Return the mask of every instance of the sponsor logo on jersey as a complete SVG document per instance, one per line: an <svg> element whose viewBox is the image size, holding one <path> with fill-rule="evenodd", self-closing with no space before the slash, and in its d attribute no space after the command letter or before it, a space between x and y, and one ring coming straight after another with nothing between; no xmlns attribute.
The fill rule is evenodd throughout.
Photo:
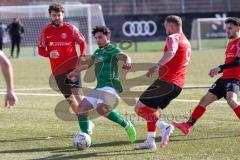
<svg viewBox="0 0 240 160"><path fill-rule="evenodd" d="M66 33L62 33L61 36L62 39L66 39L67 38L67 34Z"/></svg>
<svg viewBox="0 0 240 160"><path fill-rule="evenodd" d="M49 46L67 46L71 45L71 42L51 42L50 41Z"/></svg>
<svg viewBox="0 0 240 160"><path fill-rule="evenodd" d="M236 54L232 53L227 53L226 58L236 57Z"/></svg>

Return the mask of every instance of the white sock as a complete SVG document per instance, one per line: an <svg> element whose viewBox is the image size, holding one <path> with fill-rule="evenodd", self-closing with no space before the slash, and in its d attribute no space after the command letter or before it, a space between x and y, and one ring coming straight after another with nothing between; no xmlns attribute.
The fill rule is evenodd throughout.
<svg viewBox="0 0 240 160"><path fill-rule="evenodd" d="M157 124L158 127L162 130L169 126L169 124L161 120L158 120L156 124Z"/></svg>
<svg viewBox="0 0 240 160"><path fill-rule="evenodd" d="M156 136L156 132L148 132L147 136L148 140L149 138L153 138L153 140Z"/></svg>

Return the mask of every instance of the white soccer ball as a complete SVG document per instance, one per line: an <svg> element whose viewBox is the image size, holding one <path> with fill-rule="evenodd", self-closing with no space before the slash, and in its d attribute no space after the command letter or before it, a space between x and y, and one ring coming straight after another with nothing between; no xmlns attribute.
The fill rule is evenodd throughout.
<svg viewBox="0 0 240 160"><path fill-rule="evenodd" d="M91 138L88 134L81 132L77 132L74 136L73 142L74 140L74 146L79 150L83 150L89 148L91 144Z"/></svg>

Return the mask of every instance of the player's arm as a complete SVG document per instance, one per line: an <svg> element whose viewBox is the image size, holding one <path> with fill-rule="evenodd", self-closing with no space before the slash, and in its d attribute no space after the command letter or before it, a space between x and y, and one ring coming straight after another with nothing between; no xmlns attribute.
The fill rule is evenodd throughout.
<svg viewBox="0 0 240 160"><path fill-rule="evenodd" d="M79 72L80 72L89 68L94 64L94 59L95 58L91 57L87 59L82 60L84 59L82 59L80 60L80 64L77 66L76 71Z"/></svg>
<svg viewBox="0 0 240 160"><path fill-rule="evenodd" d="M175 55L177 50L178 50L178 46L179 40L178 38L173 36L168 36L170 37L167 37L166 45L167 45L168 50L164 53L162 58L153 66L150 68L149 69L146 75L148 76L146 77L151 77L155 71L156 71L161 67L163 66L171 60Z"/></svg>
<svg viewBox="0 0 240 160"><path fill-rule="evenodd" d="M12 66L9 60L1 50L0 52L0 63L2 70L3 75L5 79L7 87L7 93L5 99L5 107L9 107L15 105L16 101L17 103L17 98L15 93L14 91L13 74Z"/></svg>
<svg viewBox="0 0 240 160"><path fill-rule="evenodd" d="M240 66L240 57L236 57L235 60L226 64L220 65L218 66L220 70L219 70L218 74L219 73L223 72L223 69L227 69L235 67Z"/></svg>
<svg viewBox="0 0 240 160"><path fill-rule="evenodd" d="M49 57L49 54L47 50L46 49L46 39L44 30L43 30L40 35L38 43L38 54L43 57Z"/></svg>
<svg viewBox="0 0 240 160"><path fill-rule="evenodd" d="M85 57L87 53L87 45L84 37L77 27L73 26L73 38L75 41L80 47L80 57Z"/></svg>
<svg viewBox="0 0 240 160"><path fill-rule="evenodd" d="M131 69L131 65L132 61L131 63L131 58L126 54L122 52L116 56L118 60L123 62L124 63L122 67L123 69L127 70Z"/></svg>
<svg viewBox="0 0 240 160"><path fill-rule="evenodd" d="M224 69L227 69L235 67L240 66L240 46L238 46L237 50L237 54L236 58L232 61L228 63L220 65L217 67L210 70L209 75L211 77L213 77L218 74L223 72Z"/></svg>
<svg viewBox="0 0 240 160"><path fill-rule="evenodd" d="M84 37L77 27L75 26L73 26L73 38L78 45L79 45L80 49L80 55L78 59L78 63L76 67L77 70L77 67L82 66L82 62L83 64L85 60L86 61L85 57L87 53L87 45ZM89 61L88 59L87 61Z"/></svg>
<svg viewBox="0 0 240 160"><path fill-rule="evenodd" d="M80 72L89 68L94 64L94 59L95 58L91 57L87 59L82 60L84 59L81 59L75 69L67 75L67 78L74 77Z"/></svg>

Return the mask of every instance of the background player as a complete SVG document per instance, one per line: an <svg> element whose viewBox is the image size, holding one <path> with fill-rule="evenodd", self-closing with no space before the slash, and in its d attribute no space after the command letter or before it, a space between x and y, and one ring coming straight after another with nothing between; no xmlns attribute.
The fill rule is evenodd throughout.
<svg viewBox="0 0 240 160"><path fill-rule="evenodd" d="M58 3L55 3L49 6L49 15L51 20L51 24L46 25L42 31L41 34L38 45L39 55L45 57L49 58L51 64L52 72L55 78L57 85L59 89L67 100L75 114L77 114L77 110L78 106L81 102L82 97L79 93L81 86L81 79L79 74L74 81L68 80L66 81L67 74L71 72L77 66L78 60L85 57L86 53L86 48L87 48L86 44L85 39L79 30L74 26L70 24L63 21L64 15L64 9L62 5ZM76 42L80 47L81 52L80 53L80 58L79 58L75 46Z"/></svg>
<svg viewBox="0 0 240 160"><path fill-rule="evenodd" d="M224 97L227 101L228 104L233 110L240 120L240 107L237 101L237 96L239 92L240 82L240 22L239 18L234 17L230 17L225 20L226 26L226 31L228 38L232 40L229 42L225 52L226 56L225 60L225 64L219 66L210 70L209 74L210 78L222 73L222 76L213 84L205 95L201 99L198 105L194 110L191 116L187 122L181 122L173 121L173 124L178 128L186 135L188 135L192 127L196 122L206 111L206 107L215 101Z"/></svg>
<svg viewBox="0 0 240 160"><path fill-rule="evenodd" d="M10 107L15 105L17 101L17 97L14 90L13 72L12 66L9 60L1 50L0 52L0 63L2 70L3 75L6 82L7 88L7 92L5 98L5 107Z"/></svg>
<svg viewBox="0 0 240 160"><path fill-rule="evenodd" d="M88 93L80 105L78 118L80 127L82 132L89 134L91 129L89 125L88 115L87 112L93 109L97 111L97 113L122 126L126 131L128 135L130 141L133 142L136 140L136 132L134 127L131 122L123 118L114 108L117 106L119 97L118 93L122 92L122 85L119 76L118 61L122 61L124 63L122 68L128 70L131 68L131 58L121 51L121 49L110 43L110 38L111 36L110 31L107 27L103 26L98 26L93 29L92 33L96 40L99 47L90 58L80 65L78 69L72 72L71 74L75 74L75 73L91 67L93 64L95 67L95 75L97 80L97 84L96 88Z"/></svg>
<svg viewBox="0 0 240 160"><path fill-rule="evenodd" d="M148 135L146 141L138 146L137 149L150 149L155 150L156 148L155 140L156 132L156 127L158 126L162 133L162 138L160 146L163 148L168 144L170 134L174 129L172 125L168 124L163 121L159 119L158 108L163 109L175 98L179 95L184 85L185 77L187 66L189 62L191 53L191 47L189 42L182 31L182 21L180 17L173 15L169 15L171 16L166 17L164 25L165 27L167 36L166 40L166 44L164 50L164 55L157 64L149 69L147 73L147 77L152 77L153 73L159 70L159 79L155 80L153 84L144 91L136 105L135 110L138 115L146 119L147 123Z"/></svg>

